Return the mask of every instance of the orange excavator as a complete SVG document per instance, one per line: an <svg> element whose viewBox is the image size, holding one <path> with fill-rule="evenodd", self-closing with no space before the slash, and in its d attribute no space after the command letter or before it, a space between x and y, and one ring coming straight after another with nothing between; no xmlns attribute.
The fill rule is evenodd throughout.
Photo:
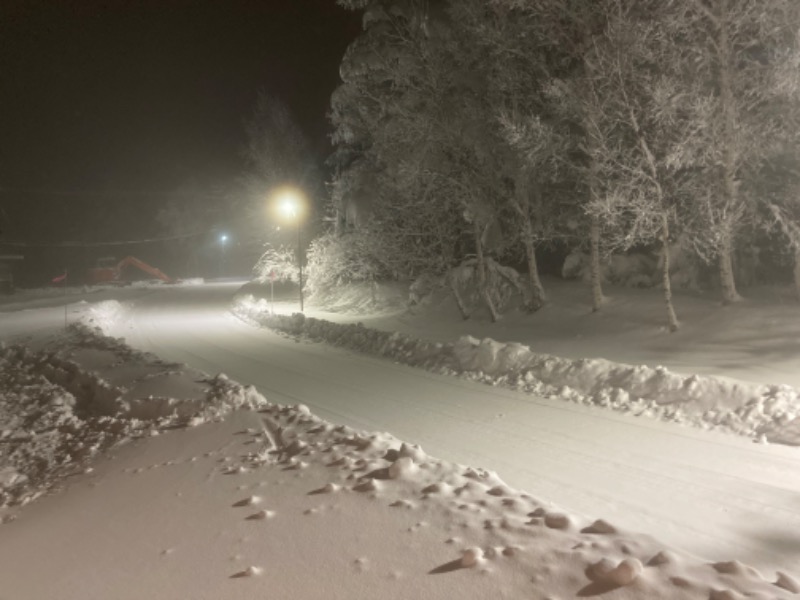
<svg viewBox="0 0 800 600"><path fill-rule="evenodd" d="M123 278L123 270L127 267L134 267L150 275L167 283L175 283L176 280L168 276L160 270L132 256L128 256L115 264L108 264L112 259L102 259L98 262L98 266L88 270L86 280L87 284L115 283L122 284L127 282Z"/></svg>

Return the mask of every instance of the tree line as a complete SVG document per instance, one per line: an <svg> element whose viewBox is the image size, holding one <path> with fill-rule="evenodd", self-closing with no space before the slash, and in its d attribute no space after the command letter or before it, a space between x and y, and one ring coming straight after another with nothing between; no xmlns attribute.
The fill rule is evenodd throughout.
<svg viewBox="0 0 800 600"><path fill-rule="evenodd" d="M548 300L537 263L537 251L553 242L586 247L589 256L592 308L599 311L603 301L602 263L608 254L646 247L660 253L660 283L670 330L679 328L671 296L670 249L679 238L700 259L714 268L724 304L738 301L735 254L761 240L771 240L769 251L793 260L795 285L800 296L800 3L793 0L360 0L339 0L340 6L363 12L363 32L349 47L341 63L342 83L332 96L330 117L334 128L332 199L341 223L336 245L370 277L412 277L424 272L445 273L467 264L486 307L496 316L490 288L503 272L499 261L525 266L525 305L534 312Z"/></svg>

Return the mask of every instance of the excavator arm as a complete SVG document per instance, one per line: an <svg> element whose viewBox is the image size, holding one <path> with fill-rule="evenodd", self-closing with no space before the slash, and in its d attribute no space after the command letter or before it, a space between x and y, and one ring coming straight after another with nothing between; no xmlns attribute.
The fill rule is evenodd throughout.
<svg viewBox="0 0 800 600"><path fill-rule="evenodd" d="M131 266L139 269L167 283L175 283L175 281L160 270L132 256L128 256L123 259L117 264L116 268L119 278L124 267Z"/></svg>

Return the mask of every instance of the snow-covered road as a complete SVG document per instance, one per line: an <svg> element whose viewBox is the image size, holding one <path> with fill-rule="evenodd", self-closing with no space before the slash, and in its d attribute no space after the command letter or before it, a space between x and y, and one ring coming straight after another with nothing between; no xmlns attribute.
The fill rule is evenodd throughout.
<svg viewBox="0 0 800 600"><path fill-rule="evenodd" d="M770 572L776 568L793 571L800 560L800 451L795 448L756 445L751 441L529 396L430 373L317 344L298 343L238 321L226 311L235 286L202 286L167 289L136 299L127 320L120 321L114 333L135 346L212 373L222 372L244 384L253 384L273 402L304 403L325 419L368 430L388 431L403 439L421 444L431 455L497 471L509 484L573 512L602 517L620 526L651 534L663 542L709 560L737 559Z"/></svg>

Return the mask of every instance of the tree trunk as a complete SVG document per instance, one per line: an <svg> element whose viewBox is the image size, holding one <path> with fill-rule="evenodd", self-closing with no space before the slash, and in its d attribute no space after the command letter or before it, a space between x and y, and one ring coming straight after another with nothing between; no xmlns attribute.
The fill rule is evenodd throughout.
<svg viewBox="0 0 800 600"><path fill-rule="evenodd" d="M797 300L800 301L800 248L795 250L794 280L796 294L797 296Z"/></svg>
<svg viewBox="0 0 800 600"><path fill-rule="evenodd" d="M669 213L664 209L665 203L663 189L660 182L659 172L655 158L646 139L642 134L638 120L632 108L630 114L631 123L639 139L639 144L648 165L648 170L653 182L659 205L661 206L661 231L660 235L662 248L662 285L667 314L668 326L671 333L680 329L672 301L672 295L670 273L669 237Z"/></svg>
<svg viewBox="0 0 800 600"><path fill-rule="evenodd" d="M667 213L665 211L662 215L662 230L661 234L662 250L662 281L664 297L667 313L669 332L674 332L679 329L679 325L672 301L672 295L670 275L669 235L669 221Z"/></svg>
<svg viewBox="0 0 800 600"><path fill-rule="evenodd" d="M456 277L451 275L451 289L453 293L459 310L463 319L467 321L470 317L470 314L458 290L458 283Z"/></svg>
<svg viewBox="0 0 800 600"><path fill-rule="evenodd" d="M720 0L720 6L717 52L719 71L720 99L723 119L722 162L723 205L726 209L724 213L734 213L739 201L736 179L737 152L736 139L737 119L733 89L732 72L732 52L728 28L728 0ZM719 264L720 278L723 296L723 304L730 304L741 299L736 289L732 265L733 238L736 224L726 220L721 225L724 229L721 246L719 250Z"/></svg>
<svg viewBox="0 0 800 600"><path fill-rule="evenodd" d="M529 283L531 292L525 308L530 312L534 312L540 309L546 301L546 294L540 279L535 251L534 232L531 216L529 189L527 183L527 172L518 168L515 179L515 200L514 207L520 217L522 240L525 249L528 268Z"/></svg>
<svg viewBox="0 0 800 600"><path fill-rule="evenodd" d="M483 232L476 218L473 223L476 246L477 263L476 267L477 271L477 281L479 293L487 307L490 313L491 320L493 323L497 321L499 317L489 292L488 286L486 262L483 250Z"/></svg>
<svg viewBox="0 0 800 600"><path fill-rule="evenodd" d="M534 312L540 309L546 301L546 294L539 276L538 267L530 224L529 222L525 224L524 242L528 267L529 282L531 289L531 297L527 308L530 312Z"/></svg>
<svg viewBox="0 0 800 600"><path fill-rule="evenodd" d="M728 305L737 302L741 299L736 288L732 262L732 251L730 235L726 232L723 237L721 247L719 251L718 261L721 289L722 290L723 304Z"/></svg>
<svg viewBox="0 0 800 600"><path fill-rule="evenodd" d="M598 312L605 301L602 288L602 278L600 254L600 224L597 216L592 214L590 224L590 275L592 295L592 312Z"/></svg>

